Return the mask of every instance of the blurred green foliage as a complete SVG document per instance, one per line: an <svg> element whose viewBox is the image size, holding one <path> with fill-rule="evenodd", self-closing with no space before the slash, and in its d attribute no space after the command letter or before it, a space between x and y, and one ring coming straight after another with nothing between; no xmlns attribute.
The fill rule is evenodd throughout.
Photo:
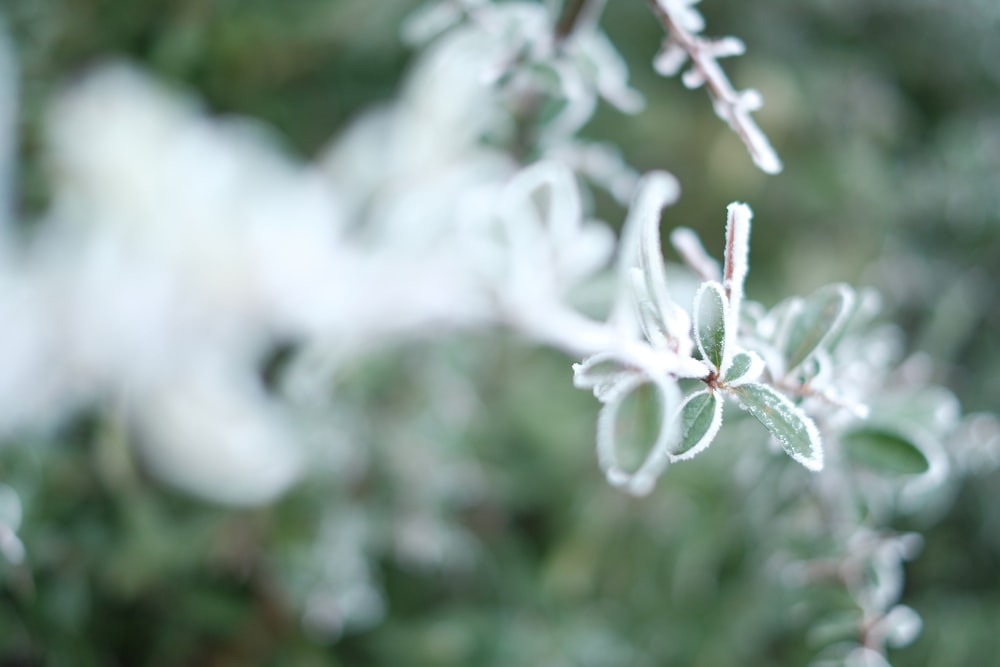
<svg viewBox="0 0 1000 667"><path fill-rule="evenodd" d="M31 665L802 665L811 657L809 605L793 604L767 571L773 547L744 494L767 492L777 473L765 470L755 485L732 485L726 449L744 446L735 438L667 475L651 498L637 501L608 488L593 464L593 399L571 388L569 359L498 337L435 344L476 385L479 399L464 429L450 433L434 426L442 408L420 394L426 346L359 363L347 403L373 425L367 435L375 452L394 422L417 413L413 437L429 437L479 463L485 473L482 493L443 511L476 545L471 563L459 568L410 566L382 548L376 576L387 598L387 616L377 626L330 643L302 630L296 605L283 593L284 555L314 540L323 513L363 502L382 546L392 543L390 518L408 498L389 473L361 488L333 489L309 483L269 510L233 512L207 507L171 493L144 477L112 408L79 417L51 435L7 444L0 458L0 477L22 496L29 565L0 569L0 663ZM633 118L603 108L585 134L615 142L638 169L667 168L680 178L685 194L665 220L697 229L710 248L721 246L723 205L735 199L751 201L756 213L748 294L766 303L836 280L874 284L885 292L889 315L904 324L912 349L930 352L969 410L995 409L1000 389L1000 349L994 344L1000 316L1000 188L1000 4L987 0L705 0L710 34L737 34L748 43L749 55L726 63L736 85L761 88L766 103L758 118L786 163L784 174L768 178L754 169L738 141L712 113L708 97L656 76L648 65L662 34L643 1L613 0L607 9L607 31L629 60L634 83L647 97L647 110ZM46 199L42 139L45 104L59 87L103 59L129 58L203 97L212 111L260 117L276 126L292 151L311 157L355 114L394 95L411 55L399 41L398 22L417 2L357 0L4 0L2 6L21 57L22 93L19 193L25 219L42 211ZM995 473L967 483L949 513L935 522L899 526L925 532L925 552L908 568L905 598L926 620L920 640L892 656L896 665L984 665L1000 651L1000 534ZM817 590L811 604L835 606L838 592ZM617 220L623 213L599 199L600 213Z"/></svg>

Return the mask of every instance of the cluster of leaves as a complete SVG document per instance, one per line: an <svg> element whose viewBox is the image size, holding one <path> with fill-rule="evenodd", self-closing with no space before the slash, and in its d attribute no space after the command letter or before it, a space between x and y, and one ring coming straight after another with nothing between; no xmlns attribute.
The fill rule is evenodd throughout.
<svg viewBox="0 0 1000 667"><path fill-rule="evenodd" d="M627 295L623 307L649 349L692 360L684 374L619 354L587 356L576 374L604 402L599 427L600 462L613 481L633 491L648 490L660 466L693 457L716 438L714 456L699 456L639 505L606 490L590 475L586 397L565 391L565 358L489 337L477 342L448 340L359 366L352 393L337 385L338 423L364 423L350 433L369 464L361 475L321 475L272 509L251 513L220 511L177 500L141 473L120 486L106 449L78 429L59 430L51 440L4 453L4 481L22 497L0 494L0 521L28 543L29 564L4 565L4 659L41 662L381 664L727 664L735 656L759 664L802 664L825 646L827 659L844 661L861 637L873 646L914 620L897 606L903 562L917 541L892 529L923 528L947 506L964 466L956 402L921 361L901 354L897 331L873 325L872 298L838 284L766 309L736 297L717 267L690 260L704 287L688 290L671 280L679 302L662 298L666 284L656 225L646 224L640 252L623 267ZM899 119L921 99L968 99L974 86L960 76L985 22L951 10L943 21L888 0L840 5L776 2L713 4L719 24L740 25L755 46L801 65L809 80L793 103L834 111L810 128L799 117L777 136L791 169L787 180L743 193L772 228L754 243L763 295L827 281L823 259L881 238L872 221L920 220L905 231L923 254L953 252L932 273L961 274L969 257L989 257L991 212L957 234L962 244L944 246L936 207L963 216L988 193L989 156L972 161L980 133L928 126L913 134L930 139L902 169L872 146L897 147L909 124ZM64 38L24 45L48 54L28 61L33 76L24 102L33 123L41 85L71 74L80 57L125 52L205 90L214 106L271 118L309 153L347 107L390 90L402 53L391 39L368 51L343 26L392 21L362 2L303 2L299 21L275 20L263 3L184 5L101 12L102 3L15 2L16 18L56 11ZM912 567L924 605L911 601L934 628L899 663L979 664L995 652L998 605L981 591L995 585L996 529L988 480L968 494L958 519L928 532L927 556ZM337 626L336 607L310 606L308 592L328 589L361 558L389 602L383 624L327 648L301 631L298 615L305 606L314 631ZM662 165L663 155L685 155L692 174L719 153L715 135L700 127L668 132L686 99L650 92L656 131L629 148L629 131L616 120L614 141L646 163ZM898 43L904 56L922 46L933 51L899 61L934 63L935 80L917 81L886 102L883 71L862 83L840 80L826 49L846 49L869 64L880 61L879 45ZM927 341L954 351L955 374L981 408L996 373L989 326L971 328L973 345L962 346L961 318L949 318L959 333L931 331ZM914 319L949 281L890 278L931 273L903 261L875 270ZM464 418L473 428L446 428L445 406L422 400L428 394L476 404ZM732 170L719 170L699 197L710 210L732 196ZM528 70L560 98L572 73L537 59ZM799 462L827 467L811 476L753 445L766 431ZM475 382L442 383L439 370L455 354L478 359L459 373ZM983 303L990 302L965 280L941 303ZM38 188L37 146L29 133L26 189ZM727 396L768 428L732 412L720 428ZM358 53L345 61L376 70L374 78L343 71L341 55ZM962 424L984 442L993 437L987 419ZM654 419L632 420L651 388ZM649 13L641 6L628 31L642 37ZM474 568L434 553L464 553L470 543ZM8 559L21 545L13 532L0 538ZM821 156L805 138L814 135L835 147ZM691 221L715 218L685 207L678 216ZM560 118L562 101L534 119ZM814 224L779 232L783 220ZM904 25L898 33L881 29L886 19ZM631 3L612 3L618 22ZM284 349L267 373L281 374ZM156 627L150 647L135 642ZM949 170L934 162L943 145ZM955 32L946 49L935 36ZM454 489L458 477L477 493ZM858 268L834 262L841 275ZM359 553L336 549L354 541ZM483 475L466 475L471 460ZM859 655L878 665L876 651Z"/></svg>
<svg viewBox="0 0 1000 667"><path fill-rule="evenodd" d="M740 407L758 419L791 457L813 471L823 468L822 444L815 423L774 386L758 381L766 365L757 352L747 349L738 335L747 261L751 212L745 204L731 204L729 210L723 284L715 280L704 281L695 294L690 316L670 298L659 240L658 216L644 216L638 236L638 265L630 271L635 316L647 342L655 349L681 355L696 346L702 365L690 364L691 371L674 373L673 377L699 380L708 386L683 396L677 382L647 369L626 366L612 353L599 353L574 366L575 385L591 389L604 404L598 424L598 456L611 483L641 495L650 492L657 476L669 462L690 459L708 447L720 431L725 397L734 398ZM646 458L634 473L626 473L619 461L618 413L641 387L652 382L657 388L661 426ZM806 313L784 335L790 365L794 370L813 355L835 324Z"/></svg>

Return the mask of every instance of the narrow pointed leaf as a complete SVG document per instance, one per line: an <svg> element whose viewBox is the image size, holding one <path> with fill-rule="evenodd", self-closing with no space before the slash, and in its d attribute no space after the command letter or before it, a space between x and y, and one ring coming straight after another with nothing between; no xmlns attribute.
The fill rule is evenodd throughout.
<svg viewBox="0 0 1000 667"><path fill-rule="evenodd" d="M718 433L722 422L722 402L715 392L705 390L687 397L680 410L681 420L681 437L679 443L673 447L671 452L676 460L684 460L692 458L710 445Z"/></svg>
<svg viewBox="0 0 1000 667"><path fill-rule="evenodd" d="M866 428L852 431L842 436L841 441L845 452L852 461L882 473L902 475L923 474L931 466L922 451L908 439L896 433L876 428Z"/></svg>
<svg viewBox="0 0 1000 667"><path fill-rule="evenodd" d="M764 366L764 360L754 352L744 351L733 355L731 363L723 379L725 384L732 387L754 381L759 377L763 370Z"/></svg>
<svg viewBox="0 0 1000 667"><path fill-rule="evenodd" d="M727 306L721 285L713 281L709 281L702 284L695 296L694 305L694 325L698 348L704 359L712 364L716 370L721 370L725 359L727 336L726 326L727 322Z"/></svg>
<svg viewBox="0 0 1000 667"><path fill-rule="evenodd" d="M739 400L740 406L763 424L791 457L809 469L815 471L821 470L823 466L823 453L819 433L813 421L794 405L788 398L769 386L757 383L748 383L730 389Z"/></svg>
<svg viewBox="0 0 1000 667"><path fill-rule="evenodd" d="M836 284L823 287L803 302L800 308L790 320L784 338L787 363L787 370L793 370L804 361L827 340L835 336L853 308L854 293L847 285Z"/></svg>

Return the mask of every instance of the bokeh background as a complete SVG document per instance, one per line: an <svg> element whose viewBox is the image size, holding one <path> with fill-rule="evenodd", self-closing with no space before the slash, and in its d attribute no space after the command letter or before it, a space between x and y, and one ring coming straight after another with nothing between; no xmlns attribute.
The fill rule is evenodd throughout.
<svg viewBox="0 0 1000 667"><path fill-rule="evenodd" d="M769 535L747 516L745 491L729 483L726 443L666 477L653 497L638 502L608 488L597 470L592 449L596 401L570 386L569 358L496 333L415 344L358 361L335 387L346 419L355 420L375 463L365 480L346 489L307 483L270 508L237 511L214 508L171 491L148 477L120 446L128 437L104 409L89 410L43 436L20 436L0 450L0 476L22 496L28 565L0 570L0 664L38 665L668 665L805 664L814 651L800 608L768 576ZM713 115L707 95L656 76L649 65L663 34L643 1L610 0L603 25L630 63L633 84L647 96L646 110L634 117L603 107L583 134L616 143L637 169L665 168L679 177L684 193L665 221L694 227L711 249L721 246L724 205L733 200L749 201L756 211L748 294L766 305L837 279L880 288L888 318L903 326L907 347L936 359L938 381L956 391L967 411L996 411L1000 385L1000 300L1000 4L990 0L706 0L702 7L711 35L736 34L747 42L749 54L725 63L736 86L760 88L766 105L756 116L785 162L784 174L768 177L754 168L736 137ZM310 160L358 113L394 96L414 55L400 40L399 22L419 4L408 0L1 0L22 68L17 206L26 229L37 224L48 198L43 146L43 111L55 93L95 64L123 57L199 95L213 112L258 117L276 128L291 153ZM985 665L1000 655L1000 474L970 478L947 511L897 526L925 533L924 552L908 567L904 602L921 612L926 630L913 646L891 653L894 665ZM366 541L364 568L380 596L370 624L303 617L296 593L357 567L340 547L352 538ZM595 199L598 216L617 223L625 214L612 200ZM435 506L433 518L405 516L413 503ZM262 373L277 372L288 350L278 349Z"/></svg>

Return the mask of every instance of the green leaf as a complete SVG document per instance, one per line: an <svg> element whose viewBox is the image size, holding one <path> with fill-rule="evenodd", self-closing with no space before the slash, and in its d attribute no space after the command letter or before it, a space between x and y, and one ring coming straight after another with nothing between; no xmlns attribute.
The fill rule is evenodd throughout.
<svg viewBox="0 0 1000 667"><path fill-rule="evenodd" d="M839 283L821 288L802 303L800 308L792 315L785 334L784 347L788 372L794 370L827 340L836 334L853 308L854 292L847 286Z"/></svg>
<svg viewBox="0 0 1000 667"><path fill-rule="evenodd" d="M656 479L669 462L669 447L680 435L676 416L680 399L680 391L676 382L655 380L636 376L621 381L604 397L605 403L598 417L597 447L598 461L611 485L624 488L635 495L645 495L651 491Z"/></svg>
<svg viewBox="0 0 1000 667"><path fill-rule="evenodd" d="M929 469L929 462L920 449L908 439L896 433L876 428L864 428L851 431L844 435L841 440L845 453L854 462L883 473L902 475L922 474Z"/></svg>
<svg viewBox="0 0 1000 667"><path fill-rule="evenodd" d="M729 389L739 400L741 407L762 423L792 458L811 470L817 471L823 468L823 453L819 433L813 421L794 405L788 398L769 386L757 383L749 383Z"/></svg>
<svg viewBox="0 0 1000 667"><path fill-rule="evenodd" d="M763 370L764 362L756 353L744 351L733 355L732 361L724 376L723 380L726 385L733 386L756 380Z"/></svg>
<svg viewBox="0 0 1000 667"><path fill-rule="evenodd" d="M726 340L727 306L722 286L712 280L702 284L695 296L694 307L694 325L698 347L704 359L712 364L718 372L722 366L725 355Z"/></svg>
<svg viewBox="0 0 1000 667"><path fill-rule="evenodd" d="M679 460L691 459L710 444L717 434L721 425L722 409L722 402L714 391L704 390L687 397L681 409L681 440L670 452Z"/></svg>

